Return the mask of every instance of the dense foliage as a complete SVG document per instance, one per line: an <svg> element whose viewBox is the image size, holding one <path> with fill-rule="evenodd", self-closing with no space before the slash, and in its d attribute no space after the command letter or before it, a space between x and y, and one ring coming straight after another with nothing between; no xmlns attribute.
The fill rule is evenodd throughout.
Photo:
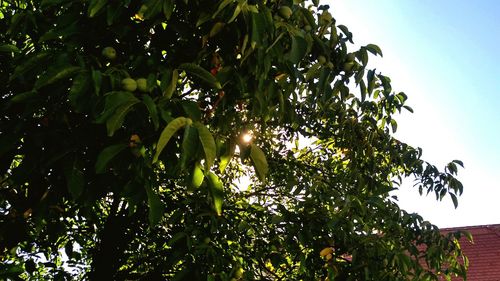
<svg viewBox="0 0 500 281"><path fill-rule="evenodd" d="M464 258L455 239L463 233L442 236L436 227L419 216L401 210L389 192L400 187L403 178L414 177L420 193L434 192L439 200L447 195L457 204L456 196L462 193L462 185L455 177L460 161L453 161L441 170L421 159L422 151L397 140L392 135L398 126L392 115L411 108L405 105L406 95L392 91L390 78L366 67L370 55L383 55L378 46L371 44L352 51L352 35L345 26L337 24L325 4L285 0L140 0L72 0L13 1L0 1L0 260L0 278L16 280L78 279L115 280L437 280L437 276L465 275Z"/></svg>

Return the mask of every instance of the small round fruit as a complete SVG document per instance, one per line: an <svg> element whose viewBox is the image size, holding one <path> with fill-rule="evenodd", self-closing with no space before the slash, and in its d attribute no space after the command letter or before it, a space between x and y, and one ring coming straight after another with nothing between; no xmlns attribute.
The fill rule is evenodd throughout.
<svg viewBox="0 0 500 281"><path fill-rule="evenodd" d="M345 72L349 72L353 69L354 65L354 62L348 62L344 63L343 69Z"/></svg>
<svg viewBox="0 0 500 281"><path fill-rule="evenodd" d="M279 14L282 18L287 19L289 19L291 17L292 13L292 11L290 7L286 6L281 6L279 10Z"/></svg>
<svg viewBox="0 0 500 281"><path fill-rule="evenodd" d="M318 62L322 65L326 63L326 58L324 56L320 55L319 57L318 55Z"/></svg>
<svg viewBox="0 0 500 281"><path fill-rule="evenodd" d="M332 62L328 62L326 65L328 68L333 69L334 68L334 64Z"/></svg>
<svg viewBox="0 0 500 281"><path fill-rule="evenodd" d="M116 59L117 55L116 50L112 47L105 47L102 51L102 55L106 58L110 60L112 60Z"/></svg>
<svg viewBox="0 0 500 281"><path fill-rule="evenodd" d="M136 79L137 87L138 90L142 92L146 92L148 91L147 84L147 80L144 78L138 78L140 79Z"/></svg>
<svg viewBox="0 0 500 281"><path fill-rule="evenodd" d="M206 237L205 239L204 237L203 243L205 244L209 244L211 241L210 237Z"/></svg>
<svg viewBox="0 0 500 281"><path fill-rule="evenodd" d="M312 30L312 29L311 25L305 25L304 28L304 30L308 32Z"/></svg>
<svg viewBox="0 0 500 281"><path fill-rule="evenodd" d="M121 81L122 89L129 92L134 92L137 88L137 83L134 79L130 78L126 78Z"/></svg>

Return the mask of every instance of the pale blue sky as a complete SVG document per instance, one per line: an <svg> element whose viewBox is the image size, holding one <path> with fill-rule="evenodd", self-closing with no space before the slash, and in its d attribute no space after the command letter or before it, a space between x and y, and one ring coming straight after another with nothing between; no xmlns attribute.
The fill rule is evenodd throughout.
<svg viewBox="0 0 500 281"><path fill-rule="evenodd" d="M488 0L469 1L461 0L376 0L330 0L322 3L328 3L338 24L345 24L354 35L354 41L358 46L373 43L380 46L384 54L383 59L371 59L371 65L392 78L394 90L405 92L409 97L408 105L414 108L416 114L404 114L397 118L399 125L398 137L411 144L423 148L425 158L441 167L453 159L463 160L466 168L460 171L459 176L465 187L464 195L459 199L459 207L455 210L448 196L442 203L435 202L433 197L419 198L416 190L406 186L398 194L402 208L419 213L432 222L442 227L500 223L500 30L500 1Z"/></svg>

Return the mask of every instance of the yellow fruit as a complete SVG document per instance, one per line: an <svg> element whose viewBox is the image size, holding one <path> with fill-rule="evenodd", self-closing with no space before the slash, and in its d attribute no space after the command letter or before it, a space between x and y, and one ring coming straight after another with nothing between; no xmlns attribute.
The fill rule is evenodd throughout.
<svg viewBox="0 0 500 281"><path fill-rule="evenodd" d="M126 78L121 81L122 89L126 91L133 92L137 89L137 83L134 79L130 78Z"/></svg>
<svg viewBox="0 0 500 281"><path fill-rule="evenodd" d="M116 59L117 54L115 49L112 47L105 47L102 51L102 55L106 58L110 60L112 60Z"/></svg>
<svg viewBox="0 0 500 281"><path fill-rule="evenodd" d="M234 277L237 278L241 278L243 276L244 270L244 269L240 267L238 268L237 268L234 274Z"/></svg>
<svg viewBox="0 0 500 281"><path fill-rule="evenodd" d="M193 122L192 119L188 118L186 118L186 123L188 126L192 125Z"/></svg>
<svg viewBox="0 0 500 281"><path fill-rule="evenodd" d="M320 256L323 257L328 256L326 255L331 255L333 253L333 249L331 247L328 247L324 248L324 249L320 251Z"/></svg>
<svg viewBox="0 0 500 281"><path fill-rule="evenodd" d="M332 254L328 254L327 256L326 254L326 260L328 261L332 259L333 257L333 255Z"/></svg>
<svg viewBox="0 0 500 281"><path fill-rule="evenodd" d="M147 80L144 78L138 78L140 79L136 79L137 87L138 90L142 92L148 92L147 84Z"/></svg>
<svg viewBox="0 0 500 281"><path fill-rule="evenodd" d="M279 14L281 17L285 19L289 19L291 16L293 12L292 11L290 7L286 6L281 6L279 10Z"/></svg>

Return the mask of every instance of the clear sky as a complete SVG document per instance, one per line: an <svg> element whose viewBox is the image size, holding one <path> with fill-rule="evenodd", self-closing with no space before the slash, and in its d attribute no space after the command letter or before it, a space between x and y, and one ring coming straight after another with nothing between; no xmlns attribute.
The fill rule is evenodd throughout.
<svg viewBox="0 0 500 281"><path fill-rule="evenodd" d="M465 169L459 170L459 178L464 185L464 194L459 199L459 206L455 210L448 195L439 204L432 195L420 198L417 190L409 185L404 187L397 193L400 204L405 210L421 214L424 218L441 227L449 227L500 223L500 0L467 1L463 0L328 0L321 3L330 5L330 9L338 24L345 24L353 34L355 43L359 46L373 43L380 46L384 54L382 59L371 59L371 66L391 77L394 90L405 92L409 97L407 104L413 107L415 114L402 114L397 118L399 126L397 137L411 145L423 148L423 158L441 167L454 158L464 161Z"/></svg>

